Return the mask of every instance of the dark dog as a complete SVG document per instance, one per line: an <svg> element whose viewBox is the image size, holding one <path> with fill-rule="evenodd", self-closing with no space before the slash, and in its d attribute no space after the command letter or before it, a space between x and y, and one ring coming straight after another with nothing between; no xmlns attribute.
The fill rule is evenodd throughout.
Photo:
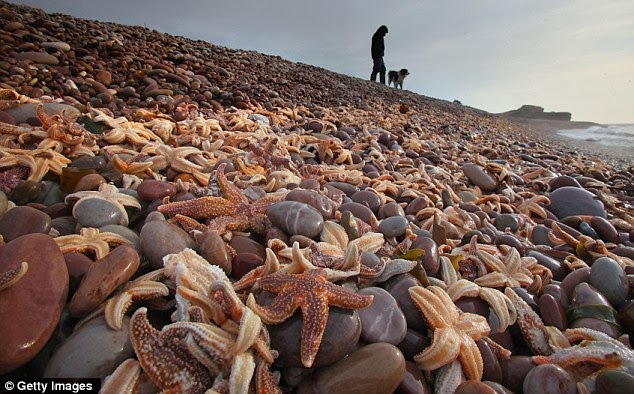
<svg viewBox="0 0 634 394"><path fill-rule="evenodd" d="M398 88L400 86L401 91L403 88L403 82L405 78L409 73L407 69L402 69L398 72L391 69L388 73L388 86L393 83L394 84L394 88Z"/></svg>

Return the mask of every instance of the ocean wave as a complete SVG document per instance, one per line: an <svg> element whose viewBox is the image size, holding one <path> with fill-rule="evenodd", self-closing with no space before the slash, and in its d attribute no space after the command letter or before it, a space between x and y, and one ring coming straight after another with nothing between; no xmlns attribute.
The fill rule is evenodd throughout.
<svg viewBox="0 0 634 394"><path fill-rule="evenodd" d="M560 130L558 134L569 138L606 145L613 146L634 147L634 124L617 124L619 125L598 126L594 126L584 129Z"/></svg>

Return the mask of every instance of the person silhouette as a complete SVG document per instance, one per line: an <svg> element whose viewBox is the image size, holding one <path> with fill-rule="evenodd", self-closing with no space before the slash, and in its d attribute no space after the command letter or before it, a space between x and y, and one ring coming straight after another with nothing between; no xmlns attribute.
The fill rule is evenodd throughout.
<svg viewBox="0 0 634 394"><path fill-rule="evenodd" d="M386 69L383 59L384 53L384 36L388 33L388 29L385 25L381 25L377 30L372 37L371 54L373 61L373 67L372 72L370 78L371 81L376 81L377 74L381 75L380 76L380 82L385 85Z"/></svg>

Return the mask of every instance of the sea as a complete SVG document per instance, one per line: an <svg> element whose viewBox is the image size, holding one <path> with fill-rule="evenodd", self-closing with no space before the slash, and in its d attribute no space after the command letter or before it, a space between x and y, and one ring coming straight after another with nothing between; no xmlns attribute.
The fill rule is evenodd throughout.
<svg viewBox="0 0 634 394"><path fill-rule="evenodd" d="M587 142L594 143L607 147L617 147L620 149L632 149L634 152L634 124L612 124L610 125L598 125L583 129L578 129L562 130L558 131L559 135L578 140L582 140Z"/></svg>

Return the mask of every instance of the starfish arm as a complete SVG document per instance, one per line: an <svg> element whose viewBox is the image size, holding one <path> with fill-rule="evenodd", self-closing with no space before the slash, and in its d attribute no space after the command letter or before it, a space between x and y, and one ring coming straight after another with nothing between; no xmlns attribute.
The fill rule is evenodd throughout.
<svg viewBox="0 0 634 394"><path fill-rule="evenodd" d="M505 259L506 271L510 273L518 272L522 266L521 262L521 258L519 253L516 248L512 247L509 252L507 258Z"/></svg>
<svg viewBox="0 0 634 394"><path fill-rule="evenodd" d="M207 196L186 201L182 201L170 203L159 206L158 210L166 215L171 216L178 214L197 219L211 218L235 213L235 209L234 204L227 200L219 197Z"/></svg>
<svg viewBox="0 0 634 394"><path fill-rule="evenodd" d="M439 329L449 327L449 325L444 316L437 312L443 310L443 305L439 298L429 290L420 286L410 287L408 291L415 305L419 309L430 326Z"/></svg>
<svg viewBox="0 0 634 394"><path fill-rule="evenodd" d="M509 285L510 279L504 274L500 272L491 272L487 274L477 278L475 278L474 283L483 287L497 288L498 287L505 287Z"/></svg>
<svg viewBox="0 0 634 394"><path fill-rule="evenodd" d="M434 331L432 342L432 345L414 357L414 360L421 369L426 370L435 370L449 363L457 358L460 351L460 342L459 338L452 329L446 328L442 328Z"/></svg>
<svg viewBox="0 0 634 394"><path fill-rule="evenodd" d="M228 181L224 173L224 170L226 166L226 163L223 163L218 166L217 171L217 182L224 194L226 199L244 204L248 204L248 200L244 193L232 183Z"/></svg>
<svg viewBox="0 0 634 394"><path fill-rule="evenodd" d="M311 367L318 352L323 334L328 320L329 310L328 303L323 299L320 300L318 297L311 297L311 300L302 306L302 313L303 321L301 337L301 356L302 364L307 368Z"/></svg>
<svg viewBox="0 0 634 394"><path fill-rule="evenodd" d="M300 305L301 301L297 296L291 293L279 294L270 305L264 307L257 304L253 296L249 295L247 302L248 307L252 309L266 324L278 324L284 321L291 316Z"/></svg>
<svg viewBox="0 0 634 394"><path fill-rule="evenodd" d="M329 302L332 305L352 309L358 309L367 307L373 302L373 295L363 295L355 293L341 286L336 285L329 283L326 283Z"/></svg>
<svg viewBox="0 0 634 394"><path fill-rule="evenodd" d="M103 394L132 394L137 392L141 369L139 363L131 357L119 365L113 373L106 378L100 391Z"/></svg>
<svg viewBox="0 0 634 394"><path fill-rule="evenodd" d="M474 340L469 335L463 335L461 339L462 343L458 357L463 367L463 370L468 380L481 380L483 373L483 362L481 354Z"/></svg>
<svg viewBox="0 0 634 394"><path fill-rule="evenodd" d="M28 262L22 262L19 266L15 268L4 273L0 274L0 291L10 287L22 278L28 271Z"/></svg>

